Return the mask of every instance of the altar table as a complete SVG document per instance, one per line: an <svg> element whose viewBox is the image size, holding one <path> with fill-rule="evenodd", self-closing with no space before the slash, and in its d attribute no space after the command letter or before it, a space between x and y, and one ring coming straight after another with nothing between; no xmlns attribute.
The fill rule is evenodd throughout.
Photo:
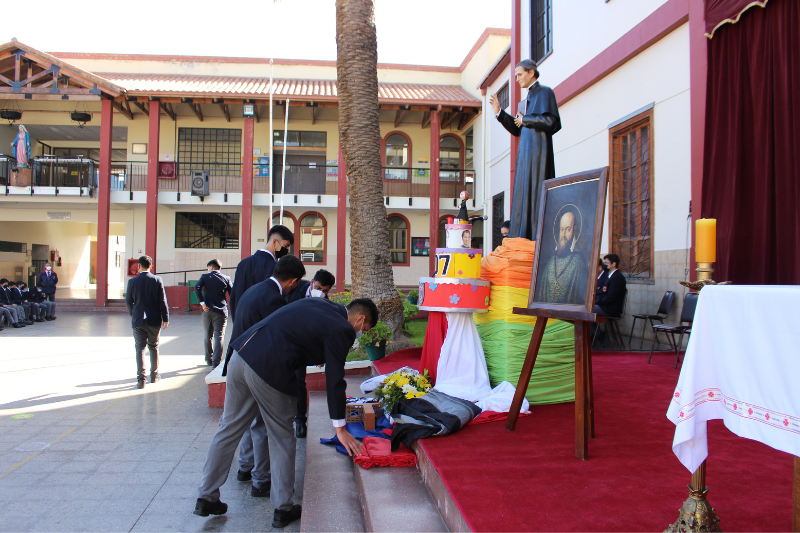
<svg viewBox="0 0 800 533"><path fill-rule="evenodd" d="M691 334L680 375L666 416L676 425L672 451L690 472L695 472L708 455L707 420L720 419L736 435L757 441L795 456L795 490L797 494L800 447L800 286L710 286L703 287L698 301Z"/></svg>

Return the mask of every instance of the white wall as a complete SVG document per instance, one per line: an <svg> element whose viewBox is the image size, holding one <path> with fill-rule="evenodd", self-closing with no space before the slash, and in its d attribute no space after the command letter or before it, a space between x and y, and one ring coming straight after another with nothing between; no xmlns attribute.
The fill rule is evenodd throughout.
<svg viewBox="0 0 800 533"><path fill-rule="evenodd" d="M655 251L685 248L686 218L691 189L690 176L689 55L688 24L685 24L560 108L562 130L554 136L555 164L557 177L609 165L609 125L651 103L655 103L653 120L654 164L654 214L655 218L654 247ZM603 247L607 247L608 239L606 223Z"/></svg>
<svg viewBox="0 0 800 533"><path fill-rule="evenodd" d="M559 84L594 57L612 44L668 0L613 0L606 2L599 0L571 0L567 2L553 2L553 53L540 66L542 84L553 87ZM522 1L522 31L521 56L526 59L530 54L530 28L529 1Z"/></svg>

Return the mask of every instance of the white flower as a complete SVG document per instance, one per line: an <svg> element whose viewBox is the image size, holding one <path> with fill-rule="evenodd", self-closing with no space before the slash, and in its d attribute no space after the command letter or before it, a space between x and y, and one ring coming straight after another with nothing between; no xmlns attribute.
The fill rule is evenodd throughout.
<svg viewBox="0 0 800 533"><path fill-rule="evenodd" d="M407 392L415 391L415 389L412 385L408 384L402 386L402 392L405 394L409 393Z"/></svg>

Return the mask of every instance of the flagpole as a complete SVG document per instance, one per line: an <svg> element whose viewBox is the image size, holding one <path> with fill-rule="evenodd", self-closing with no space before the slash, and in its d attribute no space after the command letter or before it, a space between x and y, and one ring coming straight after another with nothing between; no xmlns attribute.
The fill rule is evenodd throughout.
<svg viewBox="0 0 800 533"><path fill-rule="evenodd" d="M283 143L283 162L282 171L281 194L280 223L283 223L284 197L285 189L285 173L286 161L288 138L288 111L290 102L287 98L285 101L285 121Z"/></svg>
<svg viewBox="0 0 800 533"><path fill-rule="evenodd" d="M273 127L273 60L270 59L270 95L269 128L269 162L268 166L269 182L269 190L270 194L269 199L269 215L268 230L272 226L273 212L273 168L274 170L273 155L274 138Z"/></svg>

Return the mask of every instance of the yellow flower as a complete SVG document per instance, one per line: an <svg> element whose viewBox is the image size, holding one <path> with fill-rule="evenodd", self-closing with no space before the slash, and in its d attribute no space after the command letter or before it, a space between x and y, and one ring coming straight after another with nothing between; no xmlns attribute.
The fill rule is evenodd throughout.
<svg viewBox="0 0 800 533"><path fill-rule="evenodd" d="M409 378L405 377L403 377L397 380L397 385L401 387L404 385L409 384L410 382Z"/></svg>
<svg viewBox="0 0 800 533"><path fill-rule="evenodd" d="M410 391L404 396L408 399L411 399L415 397L415 395L414 391Z"/></svg>

